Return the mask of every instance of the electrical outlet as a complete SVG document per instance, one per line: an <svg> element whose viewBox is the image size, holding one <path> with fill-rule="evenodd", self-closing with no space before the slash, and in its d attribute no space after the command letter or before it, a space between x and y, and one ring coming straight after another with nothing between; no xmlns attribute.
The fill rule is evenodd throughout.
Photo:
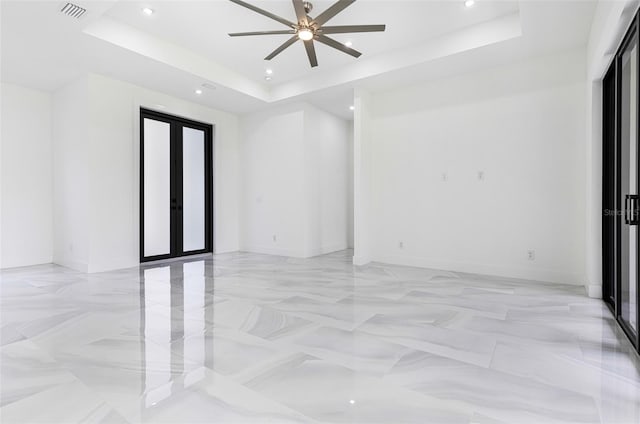
<svg viewBox="0 0 640 424"><path fill-rule="evenodd" d="M535 259L535 250L528 250L527 253L527 259L531 261L534 261Z"/></svg>
<svg viewBox="0 0 640 424"><path fill-rule="evenodd" d="M445 172L444 171L441 175L442 181L445 182L448 180L448 174Z"/></svg>
<svg viewBox="0 0 640 424"><path fill-rule="evenodd" d="M277 240L277 236L275 235L272 236L273 242L276 242Z"/></svg>
<svg viewBox="0 0 640 424"><path fill-rule="evenodd" d="M398 245L399 249L403 249L404 248L404 244L403 241L400 241Z"/></svg>
<svg viewBox="0 0 640 424"><path fill-rule="evenodd" d="M484 171L478 171L477 176L477 177L479 181L483 181L485 179L485 175Z"/></svg>

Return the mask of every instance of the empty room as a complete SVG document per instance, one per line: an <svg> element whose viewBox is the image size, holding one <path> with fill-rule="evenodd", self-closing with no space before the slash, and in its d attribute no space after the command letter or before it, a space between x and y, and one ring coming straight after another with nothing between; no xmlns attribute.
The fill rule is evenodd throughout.
<svg viewBox="0 0 640 424"><path fill-rule="evenodd" d="M1 0L0 11L0 423L201 423L640 424L640 0Z"/></svg>

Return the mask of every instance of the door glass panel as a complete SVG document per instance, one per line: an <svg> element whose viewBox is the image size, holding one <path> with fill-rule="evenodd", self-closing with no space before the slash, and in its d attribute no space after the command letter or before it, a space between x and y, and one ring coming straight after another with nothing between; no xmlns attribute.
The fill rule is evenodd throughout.
<svg viewBox="0 0 640 424"><path fill-rule="evenodd" d="M170 198L171 194L170 169L170 123L144 118L144 174L143 178L144 184L144 257L171 254L170 214Z"/></svg>
<svg viewBox="0 0 640 424"><path fill-rule="evenodd" d="M184 127L183 132L183 252L205 249L205 131Z"/></svg>
<svg viewBox="0 0 640 424"><path fill-rule="evenodd" d="M621 141L620 186L623 205L627 205L626 196L638 194L637 180L638 176L637 161L637 132L638 128L637 115L637 83L638 68L637 53L637 44L634 37L634 40L623 53L621 61L621 90L620 129ZM638 273L637 264L637 226L623 224L621 230L621 290L620 294L621 302L621 318L635 330L637 328L636 299Z"/></svg>

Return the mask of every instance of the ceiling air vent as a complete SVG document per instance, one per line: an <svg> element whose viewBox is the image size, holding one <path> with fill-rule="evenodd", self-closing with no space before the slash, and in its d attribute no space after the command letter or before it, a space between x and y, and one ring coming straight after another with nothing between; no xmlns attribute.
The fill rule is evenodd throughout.
<svg viewBox="0 0 640 424"><path fill-rule="evenodd" d="M59 12L74 18L79 18L83 16L86 12L86 9L72 3L66 3Z"/></svg>

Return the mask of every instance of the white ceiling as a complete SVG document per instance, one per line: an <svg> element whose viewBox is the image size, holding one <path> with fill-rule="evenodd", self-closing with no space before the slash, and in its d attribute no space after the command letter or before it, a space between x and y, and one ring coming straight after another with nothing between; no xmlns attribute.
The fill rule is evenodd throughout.
<svg viewBox="0 0 640 424"><path fill-rule="evenodd" d="M227 33L236 32L290 29L284 25L228 1L196 2L120 2L107 12L107 16L163 39L184 47L234 69L249 78L263 82L266 66L275 70L273 78L274 84L329 71L358 60L317 42L316 46L320 67L312 69L309 65L303 44L299 42L268 63L262 59L288 39L290 35L280 35L230 38ZM352 41L353 47L369 57L399 48L422 43L437 36L517 11L519 6L513 1L485 2L481 7L474 10L465 8L461 1L434 2L430 1L381 1L359 0L332 19L328 24L335 25L366 24L387 24L385 33L337 34L331 37L341 42ZM256 1L252 3L294 22L295 18L292 2L284 0ZM315 15L330 6L334 1L318 0L313 2ZM151 17L143 15L140 11L147 4L156 11ZM176 26L176 22L188 24Z"/></svg>
<svg viewBox="0 0 640 424"><path fill-rule="evenodd" d="M89 11L82 19L74 20L57 12L64 3L55 1L1 1L1 80L52 91L87 72L100 73L210 106L238 113L245 113L263 108L274 102L284 102L302 99L349 119L353 88L361 86L373 91L387 89L421 80L466 72L532 56L548 54L585 44L593 15L595 1L499 1L477 0L474 8L465 8L461 0L392 1L359 0L329 22L334 25L359 24L387 24L386 32L332 36L342 42L350 41L364 55L357 59L322 45L317 46L319 67L311 69L304 50L298 42L269 63L262 59L289 36L229 38L228 32L286 29L283 25L225 0L205 1L76 1ZM291 1L249 0L249 2L291 20L295 20ZM193 90L208 80L218 88L195 97ZM316 15L334 2L316 0L311 15ZM266 67L274 70L272 82L264 81ZM156 12L150 17L141 13L142 7L151 7Z"/></svg>

